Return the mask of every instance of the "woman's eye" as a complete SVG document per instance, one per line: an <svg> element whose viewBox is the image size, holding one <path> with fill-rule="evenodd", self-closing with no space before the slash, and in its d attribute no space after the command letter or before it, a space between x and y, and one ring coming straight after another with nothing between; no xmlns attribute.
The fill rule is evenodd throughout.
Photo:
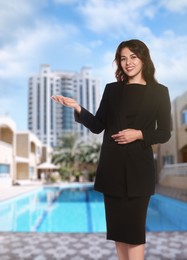
<svg viewBox="0 0 187 260"><path fill-rule="evenodd" d="M137 57L138 56L135 55L131 56L132 59L137 58Z"/></svg>
<svg viewBox="0 0 187 260"><path fill-rule="evenodd" d="M125 61L126 59L127 58L123 57L122 56L121 61Z"/></svg>

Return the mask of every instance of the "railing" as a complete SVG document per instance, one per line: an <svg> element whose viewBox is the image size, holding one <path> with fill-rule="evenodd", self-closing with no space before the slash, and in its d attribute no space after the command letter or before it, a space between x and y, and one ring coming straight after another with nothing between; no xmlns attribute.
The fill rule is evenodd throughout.
<svg viewBox="0 0 187 260"><path fill-rule="evenodd" d="M167 176L187 176L187 163L181 163L177 164L165 165L162 169L160 175L160 180L161 180Z"/></svg>

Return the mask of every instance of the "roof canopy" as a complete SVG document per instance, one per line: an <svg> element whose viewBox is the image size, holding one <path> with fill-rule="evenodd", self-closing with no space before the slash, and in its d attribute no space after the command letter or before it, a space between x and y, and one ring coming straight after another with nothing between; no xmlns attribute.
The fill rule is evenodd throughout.
<svg viewBox="0 0 187 260"><path fill-rule="evenodd" d="M49 169L50 170L55 169L59 169L59 166L57 166L53 164L48 162L45 162L41 164L36 168L39 169L48 170Z"/></svg>

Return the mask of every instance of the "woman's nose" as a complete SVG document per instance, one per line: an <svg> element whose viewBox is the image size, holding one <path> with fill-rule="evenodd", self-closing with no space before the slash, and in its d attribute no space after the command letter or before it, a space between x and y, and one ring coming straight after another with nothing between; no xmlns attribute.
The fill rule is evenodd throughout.
<svg viewBox="0 0 187 260"><path fill-rule="evenodd" d="M130 59L127 58L126 60L126 64L130 64Z"/></svg>

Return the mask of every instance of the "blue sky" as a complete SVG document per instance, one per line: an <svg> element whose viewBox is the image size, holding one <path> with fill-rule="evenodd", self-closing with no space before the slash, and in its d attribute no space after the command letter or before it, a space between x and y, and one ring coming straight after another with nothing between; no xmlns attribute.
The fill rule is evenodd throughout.
<svg viewBox="0 0 187 260"><path fill-rule="evenodd" d="M93 70L93 74L101 78L102 82L101 93L106 83L115 80L114 75L114 67L112 64L116 48L121 41L136 38L144 41L149 47L156 69L156 76L159 82L168 86L172 100L178 96L183 94L187 89L187 0L95 0L18 0L14 1L0 0L0 111L0 115L9 115L12 119L16 121L17 130L27 130L27 99L28 77L39 72L41 64L50 64L53 70L68 70L79 71L82 66L91 66Z"/></svg>

